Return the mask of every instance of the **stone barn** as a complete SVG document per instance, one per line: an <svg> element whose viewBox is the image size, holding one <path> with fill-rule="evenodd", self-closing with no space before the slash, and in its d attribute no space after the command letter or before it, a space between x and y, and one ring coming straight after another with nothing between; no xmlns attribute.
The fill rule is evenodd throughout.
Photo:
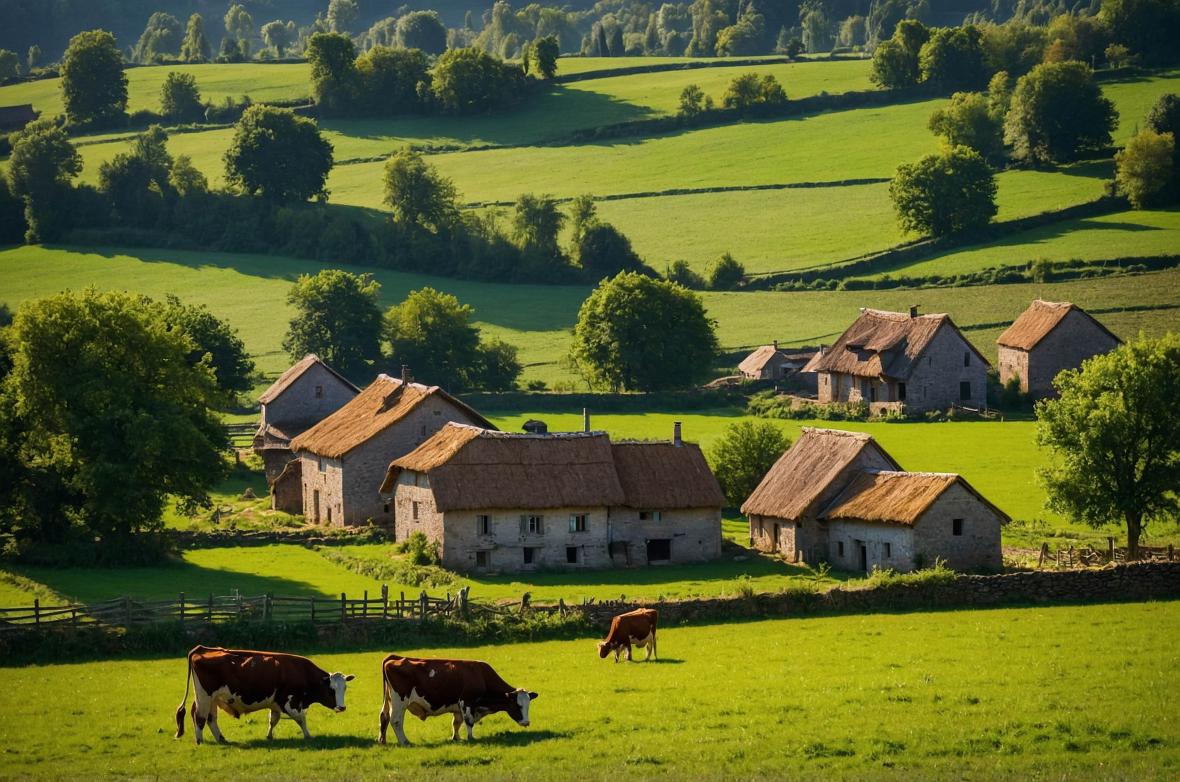
<svg viewBox="0 0 1180 782"><path fill-rule="evenodd" d="M823 350L810 361L803 371L817 373L818 399L821 403L864 402L875 413L891 410L919 411L948 408L957 405L980 409L986 405L988 361L962 334L947 314L919 315L916 306L908 314L866 309L829 349Z"/></svg>
<svg viewBox="0 0 1180 782"><path fill-rule="evenodd" d="M301 463L299 476L305 517L312 523L336 526L354 526L370 522L392 526L394 519L393 505L378 492L390 461L412 451L449 423L456 422L494 429L493 425L471 408L436 386L428 386L382 374L347 404L293 440L290 447Z"/></svg>
<svg viewBox="0 0 1180 782"><path fill-rule="evenodd" d="M997 340L1000 383L1006 384L1013 379L1018 379L1021 391L1035 398L1055 396L1052 380L1063 370L1078 368L1088 358L1111 351L1121 344L1119 338L1081 308L1068 302L1050 302L1037 299Z"/></svg>
<svg viewBox="0 0 1180 782"><path fill-rule="evenodd" d="M1009 517L982 496L963 477L948 473L906 473L872 437L861 433L805 428L797 442L783 455L741 507L749 519L751 544L759 550L780 554L793 562L826 562L841 570L871 571L874 567L906 571L933 564L938 558L957 570L999 570L1002 566L1000 534Z"/></svg>
<svg viewBox="0 0 1180 782"><path fill-rule="evenodd" d="M720 556L722 493L699 448L676 437L670 442L611 442L606 433L508 434L452 423L413 452L391 463L381 492L396 503L396 537L401 540L418 531L439 544L444 567L465 571L518 571L652 565L706 561Z"/></svg>
<svg viewBox="0 0 1180 782"><path fill-rule="evenodd" d="M293 457L290 448L291 440L339 409L356 396L359 391L354 385L313 354L309 354L284 372L259 398L261 409L260 423L254 437L253 448L262 458L268 485L272 485ZM276 503L275 508L300 514L301 509L291 506L289 502Z"/></svg>
<svg viewBox="0 0 1180 782"><path fill-rule="evenodd" d="M747 380L780 380L799 372L815 354L814 350L800 350L791 352L780 349L777 340L773 344L760 346L746 357L738 366L739 374Z"/></svg>

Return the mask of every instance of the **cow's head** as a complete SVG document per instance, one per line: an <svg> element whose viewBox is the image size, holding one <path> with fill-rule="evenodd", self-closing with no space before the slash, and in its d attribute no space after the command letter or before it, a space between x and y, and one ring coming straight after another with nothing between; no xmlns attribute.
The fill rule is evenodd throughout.
<svg viewBox="0 0 1180 782"><path fill-rule="evenodd" d="M522 689L518 689L505 694L506 705L505 710L511 718L524 727L528 727L530 723L529 716L529 708L531 701L539 697L537 692L530 692Z"/></svg>
<svg viewBox="0 0 1180 782"><path fill-rule="evenodd" d="M331 692L331 696L328 703L324 704L333 709L337 712L341 712L345 711L345 694L348 682L354 679L354 675L347 675L337 672L324 677L323 683Z"/></svg>
<svg viewBox="0 0 1180 782"><path fill-rule="evenodd" d="M604 659L612 652L612 645L606 641L602 641L597 643L600 659Z"/></svg>

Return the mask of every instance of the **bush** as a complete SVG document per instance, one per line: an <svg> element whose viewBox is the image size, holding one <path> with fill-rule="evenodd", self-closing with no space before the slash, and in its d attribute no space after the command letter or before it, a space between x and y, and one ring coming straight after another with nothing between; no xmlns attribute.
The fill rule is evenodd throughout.
<svg viewBox="0 0 1180 782"><path fill-rule="evenodd" d="M731 254L725 253L718 260L711 264L708 273L708 287L712 290L732 290L738 287L744 278L745 274L744 266L734 259Z"/></svg>
<svg viewBox="0 0 1180 782"><path fill-rule="evenodd" d="M424 533L419 531L413 533L404 541L396 546L396 552L407 555L408 561L415 565L439 565L441 561L438 541L430 541Z"/></svg>

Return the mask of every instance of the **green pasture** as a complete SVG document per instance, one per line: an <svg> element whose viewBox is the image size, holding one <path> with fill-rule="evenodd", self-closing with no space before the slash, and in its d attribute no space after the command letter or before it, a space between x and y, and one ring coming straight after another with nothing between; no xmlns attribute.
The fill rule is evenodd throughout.
<svg viewBox="0 0 1180 782"><path fill-rule="evenodd" d="M561 364L578 309L590 289L576 286L539 286L481 283L279 257L162 250L101 250L61 247L22 246L0 251L0 299L13 307L28 299L87 286L134 291L162 298L169 291L190 302L206 305L237 328L262 372L275 377L290 363L280 346L291 314L285 300L290 284L298 275L336 266L373 274L382 284L382 305L398 303L409 291L428 285L452 293L475 308L477 323L487 332L517 345L525 368L524 378L567 383L577 380ZM995 337L1037 297L1072 301L1092 311L1120 336L1133 336L1141 330L1153 335L1180 328L1180 270L1170 270L1147 275L1075 280L1067 282L918 290L702 293L710 315L717 320L719 340L726 350L738 351L778 339L785 345L814 345L832 342L864 306L903 311L916 302L926 312L948 311L985 355L995 359Z"/></svg>
<svg viewBox="0 0 1180 782"><path fill-rule="evenodd" d="M1022 232L985 244L945 252L912 264L899 266L868 277L875 278L885 275L906 276L946 275L972 272L991 267L1025 263L1032 260L1046 259L1052 261L1085 260L1100 260L1115 257L1148 257L1180 253L1180 209L1162 210L1134 210L1067 221Z"/></svg>
<svg viewBox="0 0 1180 782"><path fill-rule="evenodd" d="M304 63L250 64L177 64L128 68L125 72L128 78L128 112L143 110L159 111L161 86L169 72L191 73L195 78L203 99L218 104L228 97L238 101L247 95L255 102L298 100L309 96L310 67ZM25 82L0 87L0 105L31 104L46 117L65 112L59 78Z"/></svg>
<svg viewBox="0 0 1180 782"><path fill-rule="evenodd" d="M342 714L314 707L309 716L310 742L286 719L267 742L265 713L219 721L230 745L194 745L190 720L183 740L174 740L174 713L185 690L186 665L182 656L0 669L5 691L34 696L9 698L0 728L0 776L23 778L184 778L226 775L237 777L365 777L618 779L623 777L700 778L898 779L967 778L1172 779L1180 772L1180 726L1173 697L1180 687L1176 632L1180 603L1154 603L829 617L661 628L658 662L621 664L599 659L592 638L489 646L376 649L359 653L322 653L296 647L325 669L353 674ZM411 747L375 745L381 701L380 660L388 653L487 660L509 684L539 693L524 729L500 713L475 726L475 743L452 743L448 716L405 723Z"/></svg>
<svg viewBox="0 0 1180 782"><path fill-rule="evenodd" d="M665 64L705 63L708 67L704 71L714 67L723 69L734 66L730 58L720 57L651 56L598 57L564 56L558 59L557 76L604 70L613 70L632 67ZM782 55L757 56L736 58L745 60L775 58Z"/></svg>

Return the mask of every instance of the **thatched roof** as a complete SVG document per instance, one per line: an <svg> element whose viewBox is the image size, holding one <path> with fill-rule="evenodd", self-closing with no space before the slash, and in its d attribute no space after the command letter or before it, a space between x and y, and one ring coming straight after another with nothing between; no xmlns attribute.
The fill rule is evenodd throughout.
<svg viewBox="0 0 1180 782"><path fill-rule="evenodd" d="M819 515L820 520L853 520L908 525L912 525L953 485L958 484L968 491L1006 523L1011 520L1008 516L977 492L967 481L957 474L891 471L865 471L859 473Z"/></svg>
<svg viewBox="0 0 1180 782"><path fill-rule="evenodd" d="M867 377L886 377L904 380L909 377L918 360L942 328L951 328L976 355L985 366L989 363L962 334L946 313L921 315L866 309L829 349L816 355L802 371L809 372L832 372Z"/></svg>
<svg viewBox="0 0 1180 782"><path fill-rule="evenodd" d="M759 347L745 358L738 366L739 370L744 373L758 373L762 371L771 360L777 356L781 356L779 349L772 345L764 345Z"/></svg>
<svg viewBox="0 0 1180 782"><path fill-rule="evenodd" d="M605 433L520 434L491 431L451 422L411 453L392 462L380 491L386 495L395 491L397 475L403 470L429 473L430 486L440 511L498 509L536 510L569 507L622 506L645 509L663 509L722 506L725 499L698 446L665 442L623 442L612 444Z"/></svg>
<svg viewBox="0 0 1180 782"><path fill-rule="evenodd" d="M306 452L330 458L339 458L401 420L429 397L439 397L464 412L474 421L490 429L496 428L471 408L438 387L402 381L383 374L341 408L293 440L291 446L292 451Z"/></svg>
<svg viewBox="0 0 1180 782"><path fill-rule="evenodd" d="M318 365L340 380L344 385L355 393L360 391L357 387L321 360L314 354L307 354L283 373L259 398L259 402L267 404L275 400L293 384L297 379L314 366Z"/></svg>
<svg viewBox="0 0 1180 782"><path fill-rule="evenodd" d="M623 504L624 495L615 468L609 438L602 432L540 435L497 432L454 423L450 423L415 450L391 464L381 491L386 494L393 493L398 472L405 470L429 473L430 486L439 511L497 509L542 509L568 507L591 507Z"/></svg>
<svg viewBox="0 0 1180 782"><path fill-rule="evenodd" d="M725 505L724 495L699 446L693 443L651 442L624 441L612 444L614 461L625 498L623 505L637 509L719 508Z"/></svg>
<svg viewBox="0 0 1180 782"><path fill-rule="evenodd" d="M256 450L280 449L285 450L289 448L291 440L311 426L313 422L291 422L269 423L259 425L254 436Z"/></svg>
<svg viewBox="0 0 1180 782"><path fill-rule="evenodd" d="M743 514L770 516L786 519L796 519L804 515L837 477L844 470L867 448L875 449L885 461L900 470L900 466L867 434L826 429L804 428L798 440L784 453L741 507Z"/></svg>
<svg viewBox="0 0 1180 782"><path fill-rule="evenodd" d="M1117 342L1122 341L1098 321L1079 307L1069 302L1052 302L1036 299L997 340L997 345L1026 351L1031 350L1059 325L1071 311L1075 311L1088 319L1099 329Z"/></svg>

